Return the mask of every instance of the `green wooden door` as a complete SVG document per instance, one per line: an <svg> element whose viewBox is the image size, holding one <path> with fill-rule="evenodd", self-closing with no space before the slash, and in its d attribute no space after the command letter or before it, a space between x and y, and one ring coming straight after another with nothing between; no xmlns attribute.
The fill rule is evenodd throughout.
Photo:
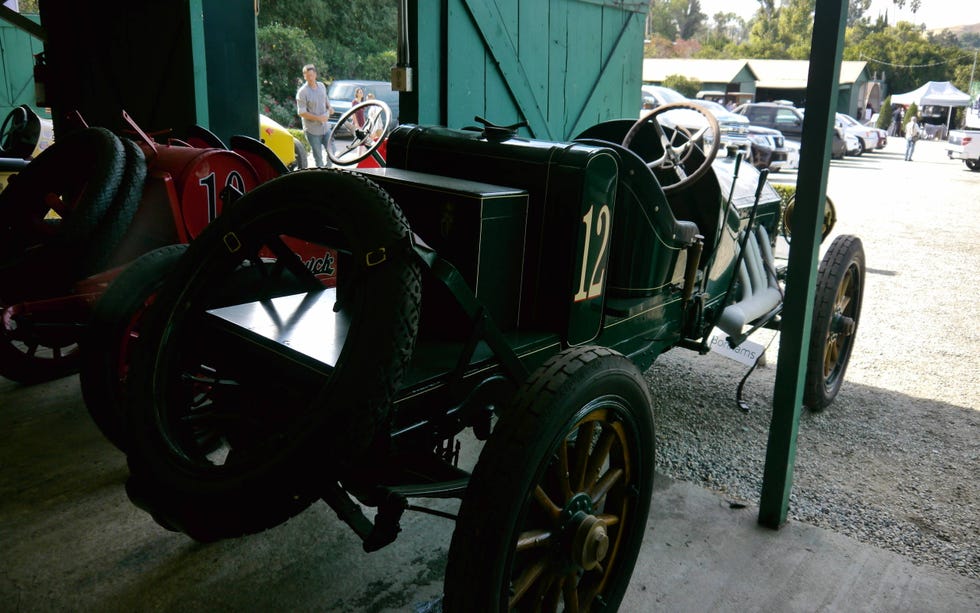
<svg viewBox="0 0 980 613"><path fill-rule="evenodd" d="M412 11L417 39L411 42L417 72L416 91L402 98L402 120L458 128L474 124L475 114L501 125L526 120L530 136L554 140L567 140L595 123L608 119L638 116L645 3L614 0L447 0L443 3L415 2Z"/></svg>
<svg viewBox="0 0 980 613"><path fill-rule="evenodd" d="M43 52L43 43L29 34L6 22L0 21L0 81L3 85L0 89L0 122L14 108L24 103L36 108L33 73L34 55ZM26 16L34 22L40 21L36 15Z"/></svg>

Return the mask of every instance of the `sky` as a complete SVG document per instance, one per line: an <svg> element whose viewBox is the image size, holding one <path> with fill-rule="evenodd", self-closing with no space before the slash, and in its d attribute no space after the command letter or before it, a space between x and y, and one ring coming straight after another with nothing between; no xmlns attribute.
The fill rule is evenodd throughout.
<svg viewBox="0 0 980 613"><path fill-rule="evenodd" d="M922 7L914 16L906 4L906 8L900 10L889 0L873 0L868 13L873 20L887 9L890 23L895 23L900 20L910 21L916 24L925 24L928 29L980 23L980 0L922 0ZM750 18L760 6L757 0L701 0L701 11L710 17L718 12L734 12L746 19Z"/></svg>

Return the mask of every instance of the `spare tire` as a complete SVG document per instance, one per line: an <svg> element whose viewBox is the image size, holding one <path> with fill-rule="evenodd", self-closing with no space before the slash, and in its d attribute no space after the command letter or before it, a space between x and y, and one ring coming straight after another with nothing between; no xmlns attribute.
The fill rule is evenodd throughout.
<svg viewBox="0 0 980 613"><path fill-rule="evenodd" d="M122 143L115 135L103 128L94 127L77 130L61 137L14 177L0 196L0 243L8 253L17 254L28 247L57 240L68 247L82 247L92 238L114 199L124 173L126 158Z"/></svg>
<svg viewBox="0 0 980 613"><path fill-rule="evenodd" d="M146 314L141 334L147 348L134 356L127 383L130 477L126 487L132 501L152 514L161 525L206 541L260 531L283 522L318 498L326 483L341 479L346 469L359 465L376 436L385 432L393 398L411 357L419 319L421 265L411 246L412 235L404 216L387 194L365 178L347 172L318 170L293 173L259 186L227 209L191 244ZM322 342L340 345L334 363L317 371L301 360L284 361L259 342L226 347L227 337L217 334L213 309L295 293L297 284L306 284L307 298L342 297L325 316L348 327L342 336L331 330ZM292 249L295 245L307 250L311 244L337 248L342 254L335 290L325 288ZM246 285L240 273L250 267L262 272ZM268 301L260 303L266 311L278 308Z"/></svg>
<svg viewBox="0 0 980 613"><path fill-rule="evenodd" d="M107 211L96 230L89 244L83 265L83 274L92 274L122 263L114 254L123 237L129 229L141 200L147 171L147 166L143 150L133 141L122 137L121 141L125 151L125 162L123 174L117 191Z"/></svg>

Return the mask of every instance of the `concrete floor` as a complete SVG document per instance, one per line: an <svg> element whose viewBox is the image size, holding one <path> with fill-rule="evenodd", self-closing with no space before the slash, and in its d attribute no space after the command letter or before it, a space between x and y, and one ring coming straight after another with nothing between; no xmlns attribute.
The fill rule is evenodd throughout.
<svg viewBox="0 0 980 613"><path fill-rule="evenodd" d="M252 537L204 545L164 530L130 504L122 488L127 472L124 457L104 440L89 419L79 394L77 376L26 389L0 378L0 611L428 611L439 596L452 524L447 520L409 513L398 542L369 555L326 505L318 504L282 526ZM623 611L707 611L724 609L748 611L980 611L980 585L958 574L913 565L902 557L819 528L793 523L776 532L757 526L755 508L732 508L724 499L690 484L658 480L647 536Z"/></svg>

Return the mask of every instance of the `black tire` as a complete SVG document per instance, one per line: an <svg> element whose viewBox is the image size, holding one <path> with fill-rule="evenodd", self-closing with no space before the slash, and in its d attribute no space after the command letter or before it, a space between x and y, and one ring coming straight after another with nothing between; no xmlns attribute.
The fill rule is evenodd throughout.
<svg viewBox="0 0 980 613"><path fill-rule="evenodd" d="M78 371L79 366L77 338L65 338L63 334L47 334L42 332L35 334L34 330L18 329L14 334L0 329L0 376L25 385L31 385L65 377ZM5 306L0 303L0 310Z"/></svg>
<svg viewBox="0 0 980 613"><path fill-rule="evenodd" d="M860 317L863 295L865 271L865 256L862 243L857 236L841 235L835 239L821 261L818 269L812 332L807 361L803 400L804 404L812 411L821 411L833 402L841 387L852 351Z"/></svg>
<svg viewBox="0 0 980 613"><path fill-rule="evenodd" d="M188 248L145 316L142 336L154 349L135 353L126 388L131 439L128 456L131 475L126 487L131 499L166 527L182 531L201 541L232 537L273 527L306 508L322 492L323 484L359 464L376 435L387 427L391 402L410 359L418 326L421 266L411 247L411 232L400 210L383 190L362 177L343 171L295 172L261 185L223 212ZM315 292L324 288L282 240L283 235L338 248L344 254L337 275L341 312L349 314L349 329L332 372L312 382L303 368L304 385L294 385L293 371L269 370L260 351L245 357L208 341L205 310L295 292L298 283ZM264 246L281 255L269 275L264 265L252 267L262 272L244 300L241 280L232 278L258 260Z"/></svg>
<svg viewBox="0 0 980 613"><path fill-rule="evenodd" d="M303 144L298 139L294 138L294 147L295 159L293 165L291 165L290 169L297 169L302 170L306 169L308 165L307 156L307 152Z"/></svg>
<svg viewBox="0 0 980 613"><path fill-rule="evenodd" d="M0 128L0 152L5 157L24 157L14 151L17 145L21 139L14 137L27 126L28 120L27 110L23 105L12 109L5 118Z"/></svg>
<svg viewBox="0 0 980 613"><path fill-rule="evenodd" d="M128 438L123 390L128 372L128 363L139 338L141 317L152 302L167 276L186 249L187 245L170 245L147 253L131 263L109 286L96 303L81 343L80 385L84 401L93 420L105 437L122 451L126 451Z"/></svg>
<svg viewBox="0 0 980 613"><path fill-rule="evenodd" d="M968 160L964 160L966 165L970 170L975 172L980 171L980 160Z"/></svg>
<svg viewBox="0 0 980 613"><path fill-rule="evenodd" d="M564 610L617 610L628 585L644 535L652 492L654 465L654 433L649 389L637 367L622 355L602 347L571 348L549 359L523 384L486 444L469 483L450 548L445 583L445 612L555 610L564 599ZM542 572L523 590L522 573L543 566ZM574 442L582 436L594 443L579 456ZM597 489L607 479L613 483L604 493ZM574 593L578 607L567 600ZM517 546L523 535L528 545Z"/></svg>
<svg viewBox="0 0 980 613"><path fill-rule="evenodd" d="M113 262L112 258L123 237L129 229L141 200L147 171L145 156L141 148L134 142L126 138L121 138L125 153L125 163L123 175L118 188L109 208L90 241L82 273L87 275L106 270L112 264L120 264L123 262Z"/></svg>
<svg viewBox="0 0 980 613"><path fill-rule="evenodd" d="M110 132L102 128L85 128L67 134L49 147L12 179L0 196L0 241L7 253L17 253L29 247L58 240L70 247L84 248L91 239L108 211L123 177L126 158L122 143ZM45 219L52 210L61 214L59 219Z"/></svg>

